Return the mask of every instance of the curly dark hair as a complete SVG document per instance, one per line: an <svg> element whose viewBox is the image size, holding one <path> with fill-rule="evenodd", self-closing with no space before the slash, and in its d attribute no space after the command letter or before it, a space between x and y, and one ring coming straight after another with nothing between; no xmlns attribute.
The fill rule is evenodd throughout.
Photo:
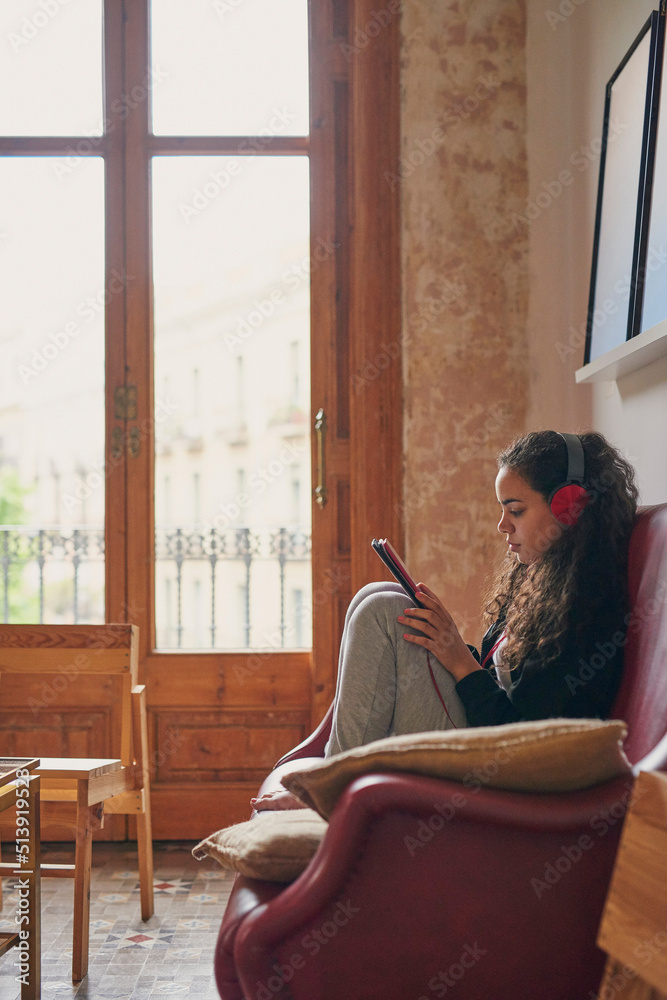
<svg viewBox="0 0 667 1000"><path fill-rule="evenodd" d="M509 669L516 669L529 654L539 653L538 658L545 666L559 657L567 632L584 644L593 624L604 631L622 619L627 609L627 565L629 541L636 514L638 497L634 469L600 433L588 432L578 435L584 448L586 485L591 498L575 525L565 529L555 540L545 540L545 550L540 558L528 565L520 564L509 552L491 586L485 613L495 620L501 613L505 618L508 639L503 651L503 661ZM567 479L567 450L561 436L553 430L530 433L514 442L497 457L498 467L514 471L547 501L555 488Z"/></svg>

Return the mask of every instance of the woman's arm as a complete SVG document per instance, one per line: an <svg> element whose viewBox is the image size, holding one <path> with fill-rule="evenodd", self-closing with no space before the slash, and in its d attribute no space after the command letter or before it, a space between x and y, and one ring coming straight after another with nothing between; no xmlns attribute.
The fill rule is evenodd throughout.
<svg viewBox="0 0 667 1000"><path fill-rule="evenodd" d="M472 726L495 725L518 721L552 718L604 718L608 716L620 683L623 663L623 649L621 643L609 642L609 634L622 635L618 630L608 634L606 628L599 641L592 640L587 645L589 652L585 657L572 639L566 644L562 654L556 661L544 666L537 657L529 657L517 672L517 678L506 691L498 685L493 674L485 670L462 678L455 687L464 705L468 722Z"/></svg>
<svg viewBox="0 0 667 1000"><path fill-rule="evenodd" d="M516 678L507 691L499 685L493 672L481 667L461 637L450 615L437 597L428 587L420 583L416 591L425 608L408 608L398 621L421 631L423 635L404 634L405 640L424 647L431 652L456 680L456 690L463 703L469 726L496 725L522 721L564 717L575 718L607 718L620 682L623 654L622 643L609 641L611 636L624 638L625 633L619 629L617 620L599 626L585 641L586 654L576 643L573 636L567 639L559 659L545 665L538 656L529 656L515 673Z"/></svg>

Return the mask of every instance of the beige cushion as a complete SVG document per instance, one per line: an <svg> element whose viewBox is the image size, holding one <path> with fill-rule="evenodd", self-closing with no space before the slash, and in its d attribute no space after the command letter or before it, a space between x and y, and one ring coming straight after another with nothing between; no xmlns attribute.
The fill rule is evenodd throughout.
<svg viewBox="0 0 667 1000"><path fill-rule="evenodd" d="M529 792L565 792L586 788L632 771L621 745L627 730L624 722L580 719L551 719L497 726L419 733L382 739L324 759L309 769L285 774L282 780L286 788L326 818L330 816L339 797L349 783L360 775L381 772L402 772L461 781L470 789L483 786Z"/></svg>
<svg viewBox="0 0 667 1000"><path fill-rule="evenodd" d="M250 820L221 830L200 842L192 851L195 858L200 859L208 855L216 859L223 867L253 878L282 882L292 881L303 871L315 853L328 826L327 822L309 807L295 810L262 811Z"/></svg>

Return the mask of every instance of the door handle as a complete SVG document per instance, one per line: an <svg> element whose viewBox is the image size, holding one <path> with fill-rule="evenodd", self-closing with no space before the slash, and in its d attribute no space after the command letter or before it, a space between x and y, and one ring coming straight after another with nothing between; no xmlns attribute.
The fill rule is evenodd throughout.
<svg viewBox="0 0 667 1000"><path fill-rule="evenodd" d="M327 501L325 454L325 447L327 423L324 409L320 408L316 414L315 423L315 430L317 437L317 459L318 463L317 478L317 484L315 488L315 499L318 506L322 509L325 505Z"/></svg>

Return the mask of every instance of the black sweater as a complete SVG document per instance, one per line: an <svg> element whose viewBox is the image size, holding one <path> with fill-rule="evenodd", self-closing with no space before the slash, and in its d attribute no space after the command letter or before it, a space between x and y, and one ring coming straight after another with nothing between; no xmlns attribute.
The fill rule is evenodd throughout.
<svg viewBox="0 0 667 1000"><path fill-rule="evenodd" d="M573 636L566 638L561 655L544 668L537 656L528 656L512 675L508 693L498 683L493 662L490 657L484 669L472 672L455 685L465 709L469 726L475 727L549 718L607 718L610 711L621 680L626 629L623 619L615 617L609 624L594 631L583 644L578 644ZM473 647L468 646L478 662L483 663L492 646L500 637L505 623L500 619L489 628L482 641L481 654Z"/></svg>

